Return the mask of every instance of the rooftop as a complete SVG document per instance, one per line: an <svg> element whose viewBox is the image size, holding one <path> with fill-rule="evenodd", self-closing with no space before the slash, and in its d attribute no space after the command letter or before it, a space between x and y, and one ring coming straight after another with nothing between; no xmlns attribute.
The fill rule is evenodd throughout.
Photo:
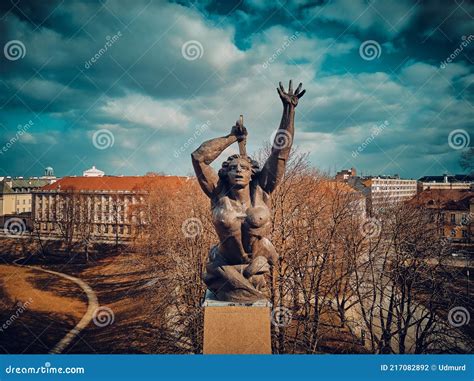
<svg viewBox="0 0 474 381"><path fill-rule="evenodd" d="M4 178L0 183L0 194L18 193L25 189L40 188L50 183L50 181L46 179L34 179L12 178Z"/></svg>
<svg viewBox="0 0 474 381"><path fill-rule="evenodd" d="M441 183L446 182L450 183L461 182L472 182L474 181L474 177L469 175L463 174L455 174L457 175L453 175L431 176L424 176L417 181L424 182Z"/></svg>
<svg viewBox="0 0 474 381"><path fill-rule="evenodd" d="M52 184L47 185L40 189L44 191L73 190L82 191L130 191L145 190L150 187L165 187L169 189L177 189L189 179L188 177L168 176L103 176L101 177L65 177Z"/></svg>
<svg viewBox="0 0 474 381"><path fill-rule="evenodd" d="M429 208L433 208L449 210L469 210L470 201L474 196L474 192L462 189L461 190L449 189L428 189L417 194L410 202L416 205L422 205Z"/></svg>

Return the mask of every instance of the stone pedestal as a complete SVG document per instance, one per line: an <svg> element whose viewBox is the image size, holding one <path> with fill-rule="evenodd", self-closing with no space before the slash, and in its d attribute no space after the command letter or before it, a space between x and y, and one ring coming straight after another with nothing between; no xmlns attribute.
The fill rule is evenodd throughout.
<svg viewBox="0 0 474 381"><path fill-rule="evenodd" d="M204 333L203 354L271 354L271 339L270 324L271 304L266 301L263 301L250 304L232 303L213 300L208 291L203 305L204 309Z"/></svg>

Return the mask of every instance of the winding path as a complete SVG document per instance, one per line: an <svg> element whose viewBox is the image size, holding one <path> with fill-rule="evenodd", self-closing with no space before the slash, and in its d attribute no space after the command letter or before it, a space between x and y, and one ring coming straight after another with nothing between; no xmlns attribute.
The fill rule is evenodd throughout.
<svg viewBox="0 0 474 381"><path fill-rule="evenodd" d="M58 276L73 282L77 284L86 293L88 300L88 307L86 312L76 326L67 333L54 347L49 353L52 354L61 354L72 341L83 329L87 327L93 318L95 312L99 307L98 299L96 294L93 290L87 283L80 279L69 275L35 266L23 265L17 264L22 258L14 261L15 265L29 268Z"/></svg>

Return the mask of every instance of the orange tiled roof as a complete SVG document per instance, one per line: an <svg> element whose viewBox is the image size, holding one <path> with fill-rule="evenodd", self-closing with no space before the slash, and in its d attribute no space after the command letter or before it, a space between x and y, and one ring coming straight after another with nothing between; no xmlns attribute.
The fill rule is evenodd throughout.
<svg viewBox="0 0 474 381"><path fill-rule="evenodd" d="M181 187L190 178L175 176L105 176L101 177L65 177L52 184L46 185L40 189L50 191L62 189L60 190L109 191L134 191L146 189L152 187L163 187L171 190L175 190Z"/></svg>

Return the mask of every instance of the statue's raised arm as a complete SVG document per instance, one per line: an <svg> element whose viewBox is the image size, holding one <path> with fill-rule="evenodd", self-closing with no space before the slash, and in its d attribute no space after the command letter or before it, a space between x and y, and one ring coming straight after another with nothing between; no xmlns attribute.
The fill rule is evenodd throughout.
<svg viewBox="0 0 474 381"><path fill-rule="evenodd" d="M306 90L302 90L302 84L301 82L294 93L291 79L289 83L288 91L286 92L280 81L277 91L283 104L283 112L279 128L276 132L273 143L271 153L262 170L260 177L260 185L267 193L271 193L275 190L284 174L286 165L292 145L294 136L294 121L295 109L300 98L305 94Z"/></svg>
<svg viewBox="0 0 474 381"><path fill-rule="evenodd" d="M235 142L243 140L247 134L246 128L236 122L236 125L232 127L230 134L222 137L216 138L206 141L197 149L191 154L192 162L198 182L204 192L208 197L212 197L217 187L219 178L218 175L210 165L225 149Z"/></svg>

